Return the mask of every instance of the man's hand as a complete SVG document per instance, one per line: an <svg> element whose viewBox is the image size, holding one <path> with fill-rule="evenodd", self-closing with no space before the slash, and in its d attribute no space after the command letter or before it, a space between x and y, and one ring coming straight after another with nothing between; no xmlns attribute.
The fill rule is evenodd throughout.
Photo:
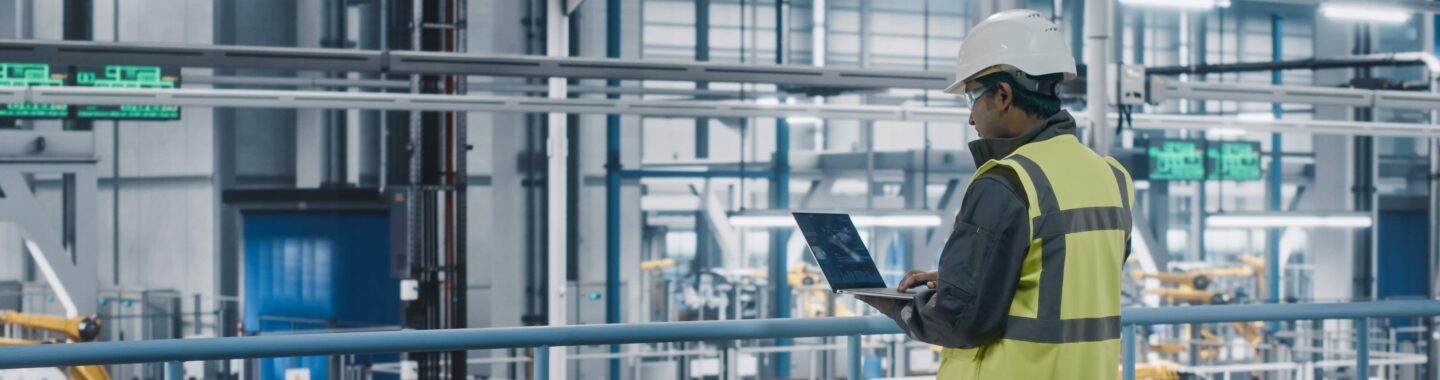
<svg viewBox="0 0 1440 380"><path fill-rule="evenodd" d="M894 315L897 307L897 302L893 299L867 296L863 295L855 295L856 299L866 303L888 316Z"/></svg>
<svg viewBox="0 0 1440 380"><path fill-rule="evenodd" d="M923 285L933 289L937 287L938 271L933 271L929 272L918 270L911 270L905 274L897 289L899 291L904 292L912 288Z"/></svg>

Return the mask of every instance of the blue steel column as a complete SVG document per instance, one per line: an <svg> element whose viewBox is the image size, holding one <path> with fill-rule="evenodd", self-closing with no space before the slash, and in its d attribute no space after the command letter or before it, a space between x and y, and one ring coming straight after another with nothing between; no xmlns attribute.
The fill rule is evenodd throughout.
<svg viewBox="0 0 1440 380"><path fill-rule="evenodd" d="M790 318L790 288L788 284L788 267L786 247L789 239L790 230L786 228L776 228L771 231L771 259L769 265L769 281L773 288L772 318ZM789 209L789 170L788 159L790 140L790 132L788 122L783 118L776 118L776 145L772 165L773 176L771 181L772 209ZM784 0L776 0L775 5L775 43L776 49L775 64L784 64L785 49ZM782 378L789 377L790 369L790 355L784 351L774 354L774 376ZM793 340L787 338L777 339L777 346L789 346Z"/></svg>
<svg viewBox="0 0 1440 380"><path fill-rule="evenodd" d="M1122 380L1135 380L1135 356L1136 340L1135 332L1136 326L1132 325L1122 325L1122 351L1123 364L1122 368L1123 374Z"/></svg>
<svg viewBox="0 0 1440 380"><path fill-rule="evenodd" d="M168 380L183 380L183 367L182 362L178 361L171 361L167 363L166 378Z"/></svg>
<svg viewBox="0 0 1440 380"><path fill-rule="evenodd" d="M862 344L861 335L850 335L848 338L848 344L847 348L849 357L848 369L849 367L848 379L864 379L863 369L862 348Z"/></svg>
<svg viewBox="0 0 1440 380"><path fill-rule="evenodd" d="M1269 172L1267 176L1268 194L1268 207L1271 212L1282 210L1282 134L1278 133L1272 133ZM1280 302L1280 248L1279 241L1283 232L1281 228L1271 228L1268 231L1267 241L1268 245L1267 261L1267 298L1269 302L1276 303ZM1283 17L1278 14L1271 14L1272 34L1272 61L1283 61ZM1272 110L1273 116L1277 121L1282 117L1283 111L1281 103L1272 103ZM1281 70L1274 70L1272 74L1272 84L1278 85L1283 83ZM1271 323L1269 329L1273 330L1279 326L1275 323Z"/></svg>
<svg viewBox="0 0 1440 380"><path fill-rule="evenodd" d="M533 366L535 380L548 380L549 368L549 346L543 345L536 348Z"/></svg>
<svg viewBox="0 0 1440 380"><path fill-rule="evenodd" d="M1356 379L1369 379L1369 335L1368 326L1369 318L1361 318L1354 321L1356 326L1357 340Z"/></svg>
<svg viewBox="0 0 1440 380"><path fill-rule="evenodd" d="M791 231L787 228L776 228L771 231L771 259L769 265L769 281L773 287L772 318L790 318L790 288L788 282L787 242ZM788 158L790 139L790 129L787 121L781 118L776 120L776 148L772 159L773 175L771 187L772 197L772 209L789 209L789 173ZM774 354L775 376L780 377L789 377L789 354L784 352ZM777 346L787 346L791 344L791 338L777 339Z"/></svg>
<svg viewBox="0 0 1440 380"><path fill-rule="evenodd" d="M606 281L606 323L621 323L621 291L620 287L621 235L621 178L622 162L620 157L621 147L620 115L609 113L606 117ZM616 59L620 58L620 16L621 0L606 0L606 54L608 58ZM621 378L620 360L612 358L609 363L609 379L616 380ZM608 87L619 87L619 80L607 80ZM620 353L620 346L611 344L610 353ZM618 100L618 93L611 92L606 98Z"/></svg>

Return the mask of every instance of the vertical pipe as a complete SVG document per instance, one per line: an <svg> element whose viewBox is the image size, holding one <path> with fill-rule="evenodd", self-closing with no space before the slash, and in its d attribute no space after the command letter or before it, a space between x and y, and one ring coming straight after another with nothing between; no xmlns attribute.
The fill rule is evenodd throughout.
<svg viewBox="0 0 1440 380"><path fill-rule="evenodd" d="M710 60L710 0L694 0L694 27L695 31L694 52L694 59L698 62L705 62ZM709 130L710 118L695 118L694 141L694 159L709 159ZM708 89L708 82L700 81L695 84L695 89ZM733 265L733 263L726 263L726 265Z"/></svg>
<svg viewBox="0 0 1440 380"><path fill-rule="evenodd" d="M609 113L606 117L606 294L606 323L621 323L621 311L620 264L621 258L621 183L620 172L623 168L621 158L621 132L620 115ZM616 59L620 58L621 45L620 0L606 0L606 58ZM609 364L610 379L616 380L620 379L620 361L613 358ZM619 81L612 79L606 82L608 87L619 87ZM620 352L620 345L610 345L611 354ZM619 99L618 94L611 92L606 98Z"/></svg>
<svg viewBox="0 0 1440 380"><path fill-rule="evenodd" d="M1123 380L1135 380L1135 355L1136 339L1135 332L1136 326L1128 325L1122 325L1122 336Z"/></svg>
<svg viewBox="0 0 1440 380"><path fill-rule="evenodd" d="M198 293L194 295L193 308L193 330L195 335L199 336L202 332L201 316L202 317L201 295Z"/></svg>
<svg viewBox="0 0 1440 380"><path fill-rule="evenodd" d="M184 376L183 375L183 367L182 362L178 361L171 361L167 363L166 374L166 380L182 380Z"/></svg>
<svg viewBox="0 0 1440 380"><path fill-rule="evenodd" d="M1087 69L1087 114L1091 127L1089 131L1091 148L1100 155L1108 155L1112 143L1107 121L1108 97L1106 85L1108 81L1107 68L1110 62L1109 47L1111 0L1086 0L1084 14L1086 34L1085 52Z"/></svg>
<svg viewBox="0 0 1440 380"><path fill-rule="evenodd" d="M1432 299L1440 298L1440 288L1436 287L1437 269L1437 265L1440 260L1440 139L1431 139L1429 153L1430 157L1429 204L1429 238L1430 254L1429 271L1431 283L1428 293ZM1436 317L1425 317L1428 341L1426 375L1430 378L1440 377L1440 340L1436 339L1437 330ZM1440 72L1430 72L1430 90L1433 94L1440 91ZM1440 111L1431 110L1430 119L1432 125L1440 124Z"/></svg>
<svg viewBox="0 0 1440 380"><path fill-rule="evenodd" d="M1437 261L1440 261L1440 181L1440 154L1440 139L1429 139L1430 174L1428 183L1429 193L1428 218L1428 242L1430 249L1427 265L1430 283L1426 294L1432 299L1440 298L1436 285L1437 269ZM1437 338L1436 317L1424 317L1427 357L1424 378L1440 378L1440 343ZM1436 54L1436 19L1432 17L1422 17L1422 40L1427 54ZM1429 90L1432 94L1440 92L1440 73L1433 69L1428 69ZM1440 111L1432 110L1429 115L1431 125L1440 124Z"/></svg>
<svg viewBox="0 0 1440 380"><path fill-rule="evenodd" d="M1272 132L1269 172L1267 176L1268 192L1268 210L1273 211L1281 211L1282 205L1282 181L1283 177L1282 156L1282 134ZM1267 302L1280 303L1280 268L1282 264L1280 260L1280 240L1283 229L1279 228L1269 228L1267 240L1268 245L1267 266ZM1278 14L1271 14L1272 36L1272 60L1277 62L1283 60L1283 17ZM1272 103L1272 113L1275 120L1280 120L1283 115L1282 103ZM1272 84L1279 85L1283 83L1283 76L1281 70L1276 70L1271 73ZM1269 327L1274 330L1279 324L1272 322Z"/></svg>
<svg viewBox="0 0 1440 380"><path fill-rule="evenodd" d="M929 183L929 157L931 150L930 125L927 121L922 124L923 131L922 158L922 167L921 182L919 188L922 209L929 209L927 188ZM930 43L929 39L930 19L930 0L923 0L922 33L922 70L929 71L929 51ZM922 92L922 105L929 108L929 90ZM1058 3L1061 0L1054 0Z"/></svg>
<svg viewBox="0 0 1440 380"><path fill-rule="evenodd" d="M568 182L568 118L566 113L548 113L548 161L546 178L547 198L547 297L547 319L550 326L566 326L568 319L567 258L569 242L568 237ZM552 57L568 57L569 18L564 14L565 0L548 0L546 4L546 55ZM568 375L566 353L562 347L548 348L553 359L549 362L547 370L563 377ZM550 99L568 98L566 78L552 76L548 79Z"/></svg>
<svg viewBox="0 0 1440 380"><path fill-rule="evenodd" d="M784 228L776 228L771 231L771 256L769 274L769 280L773 287L773 304L772 313L774 318L790 318L790 288L788 280L787 244L791 230ZM774 155L771 192L774 209L787 209L789 205L789 173L788 156L790 140L790 129L787 121L783 118L776 118L776 146ZM789 354L785 352L775 353L775 376L784 378L789 376ZM780 346L788 346L792 339L782 338L775 343Z"/></svg>
<svg viewBox="0 0 1440 380"><path fill-rule="evenodd" d="M533 371L534 371L533 378L536 380L548 380L550 365L550 346L540 346L535 349Z"/></svg>
<svg viewBox="0 0 1440 380"><path fill-rule="evenodd" d="M1369 318L1361 318L1355 320L1357 338L1356 379L1369 379L1369 335L1368 326Z"/></svg>
<svg viewBox="0 0 1440 380"><path fill-rule="evenodd" d="M787 246L790 230L781 227L771 230L771 258L769 268L769 281L773 288L773 304L772 313L774 318L790 318L790 288L788 282ZM789 171L788 158L790 141L790 128L785 118L776 118L776 144L772 166L772 209L785 209L789 207ZM776 0L775 5L775 43L776 49L775 64L784 64L786 50L785 37L785 0ZM785 352L775 353L773 362L775 377L789 377L790 369L790 354ZM787 346L791 344L791 338L777 339L776 346Z"/></svg>
<svg viewBox="0 0 1440 380"><path fill-rule="evenodd" d="M452 192L455 199L453 221L453 259L451 272L452 294L450 301L454 320L450 328L464 328L468 326L468 242L467 237L468 211L468 113L451 113L455 119L453 146L454 167L451 181L454 186ZM463 52L468 50L468 1L451 0L454 8L450 22L454 27L452 31L452 51ZM466 378L468 373L467 352L462 350L451 353L452 377L459 379ZM462 96L468 93L468 86L464 76L451 76L455 87L454 93ZM358 169L356 169L356 183L358 183ZM358 136L358 126L355 131ZM357 158L356 165L360 164Z"/></svg>
<svg viewBox="0 0 1440 380"><path fill-rule="evenodd" d="M848 366L849 370L847 379L864 379L862 355L862 343L860 335L849 335L847 348L849 356L849 361Z"/></svg>

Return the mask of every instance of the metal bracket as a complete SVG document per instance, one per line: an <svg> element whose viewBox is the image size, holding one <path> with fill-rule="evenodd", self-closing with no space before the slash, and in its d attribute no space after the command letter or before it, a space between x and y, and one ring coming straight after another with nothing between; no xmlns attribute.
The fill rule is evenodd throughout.
<svg viewBox="0 0 1440 380"><path fill-rule="evenodd" d="M585 0L565 0L566 8L564 13L568 16L572 15L578 8L579 6L583 4Z"/></svg>
<svg viewBox="0 0 1440 380"><path fill-rule="evenodd" d="M0 132L0 160L27 159L35 159L74 158L93 161L95 156L94 136L92 132L39 131L25 130L8 130Z"/></svg>

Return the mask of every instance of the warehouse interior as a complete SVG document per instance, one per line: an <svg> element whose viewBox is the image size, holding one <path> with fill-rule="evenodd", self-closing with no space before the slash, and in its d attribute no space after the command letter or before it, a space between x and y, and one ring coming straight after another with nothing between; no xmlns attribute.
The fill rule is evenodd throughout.
<svg viewBox="0 0 1440 380"><path fill-rule="evenodd" d="M222 352L254 338L302 339L449 330L486 338L544 328L602 325L637 328L707 321L768 323L777 320L890 322L850 294L833 293L790 212L848 213L888 285L898 284L909 269L935 270L977 169L968 142L978 139L966 101L942 91L956 79L957 52L971 29L997 11L1028 8L1059 26L1079 67L1076 79L1061 84L1058 95L1088 147L1123 164L1133 181L1133 222L1121 285L1122 320L1144 314L1171 323L1125 321L1123 376L1132 379L1438 379L1440 364L1435 317L1440 289L1440 59L1436 56L1439 3L1421 0L53 0L0 0L0 357L51 349L110 348L111 364L0 361L0 379L847 379L936 378L942 349L895 332L794 335L726 328L706 339L592 338L582 344L468 345L292 355ZM121 343L172 341L199 355L163 360L121 359ZM1306 315L1220 322L1199 315L1251 308Z"/></svg>

